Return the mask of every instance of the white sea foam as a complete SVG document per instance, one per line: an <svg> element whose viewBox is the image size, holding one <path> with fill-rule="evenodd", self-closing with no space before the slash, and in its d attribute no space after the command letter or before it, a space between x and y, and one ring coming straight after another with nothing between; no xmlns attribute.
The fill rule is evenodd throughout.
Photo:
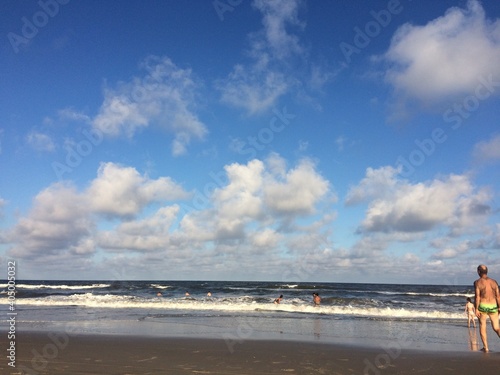
<svg viewBox="0 0 500 375"><path fill-rule="evenodd" d="M298 287L298 284L285 284L281 286L283 287L281 288L285 288L294 289Z"/></svg>
<svg viewBox="0 0 500 375"><path fill-rule="evenodd" d="M155 284L151 284L152 289L153 288L162 289L166 289L171 288L171 286L165 285Z"/></svg>
<svg viewBox="0 0 500 375"><path fill-rule="evenodd" d="M32 290L41 289L57 289L78 290L89 289L106 288L110 286L110 284L106 284L74 285L49 285L41 284L37 285L23 284L16 284L16 289L34 289ZM5 288L9 285L5 284L0 284L0 288Z"/></svg>
<svg viewBox="0 0 500 375"><path fill-rule="evenodd" d="M208 311L229 312L294 313L316 314L336 316L368 317L375 319L414 319L418 320L427 319L464 319L463 313L454 313L433 310L431 311L401 308L354 306L346 305L342 306L330 305L315 306L296 300L279 304L256 302L251 296L229 297L220 299L216 298L204 298L200 299L188 298L147 298L132 296L122 296L109 294L103 295L95 295L90 293L67 296L54 296L42 298L25 298L16 300L18 305L37 306L77 306L93 308L125 309L130 308L138 309L161 310Z"/></svg>

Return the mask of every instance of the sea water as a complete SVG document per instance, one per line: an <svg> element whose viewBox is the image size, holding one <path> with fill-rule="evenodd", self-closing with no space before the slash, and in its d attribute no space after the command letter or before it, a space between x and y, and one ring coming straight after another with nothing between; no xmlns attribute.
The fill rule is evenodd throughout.
<svg viewBox="0 0 500 375"><path fill-rule="evenodd" d="M476 350L478 337L477 330L467 328L467 320L464 311L466 298L473 296L473 286L328 283L299 282L295 283L271 282L198 281L39 281L18 281L16 285L16 323L18 332L33 330L51 331L62 330L72 334L98 333L167 336L180 336L224 338L231 347L249 339L280 339L417 349ZM7 312L7 284L0 284L0 308ZM319 307L312 303L312 292L318 293L322 299ZM7 319L2 319L1 328L6 331L8 327ZM280 294L284 297L280 304L272 303Z"/></svg>

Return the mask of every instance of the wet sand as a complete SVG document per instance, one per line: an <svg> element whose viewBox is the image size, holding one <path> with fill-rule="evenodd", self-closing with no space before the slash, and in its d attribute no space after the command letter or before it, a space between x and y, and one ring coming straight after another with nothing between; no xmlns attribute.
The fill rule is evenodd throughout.
<svg viewBox="0 0 500 375"><path fill-rule="evenodd" d="M77 375L118 374L123 375L142 374L233 374L237 375L256 374L371 374L467 374L480 373L484 375L498 373L500 366L500 353L419 351L393 348L366 348L358 346L304 342L255 340L235 341L216 339L98 335L83 335L69 336L64 333L23 332L17 335L15 343L15 368L8 365L10 360L4 354L0 363L0 374L68 374ZM8 355L9 344L6 334L0 337L2 352Z"/></svg>

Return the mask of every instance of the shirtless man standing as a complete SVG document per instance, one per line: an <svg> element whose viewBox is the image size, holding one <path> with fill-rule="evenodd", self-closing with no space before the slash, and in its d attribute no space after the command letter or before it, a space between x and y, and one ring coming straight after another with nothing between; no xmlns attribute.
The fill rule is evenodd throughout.
<svg viewBox="0 0 500 375"><path fill-rule="evenodd" d="M500 293L498 283L487 276L488 270L485 265L478 265L477 271L480 278L474 282L475 294L475 304L476 314L478 318L480 327L480 336L483 343L483 347L482 351L487 352L489 351L487 339L486 324L487 319L489 316L493 330L494 330L500 338L500 333L498 307L500 306Z"/></svg>

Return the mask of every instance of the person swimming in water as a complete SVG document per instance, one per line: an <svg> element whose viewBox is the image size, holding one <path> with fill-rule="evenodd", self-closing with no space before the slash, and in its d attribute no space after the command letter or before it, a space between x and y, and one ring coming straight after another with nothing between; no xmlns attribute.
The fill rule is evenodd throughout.
<svg viewBox="0 0 500 375"><path fill-rule="evenodd" d="M313 302L315 306L319 306L321 302L321 298L318 293L313 293Z"/></svg>
<svg viewBox="0 0 500 375"><path fill-rule="evenodd" d="M470 329L471 320L475 329L476 327L475 321L476 313L475 308L473 303L472 302L470 297L468 297L467 300L465 307L465 312L468 318L468 326Z"/></svg>

